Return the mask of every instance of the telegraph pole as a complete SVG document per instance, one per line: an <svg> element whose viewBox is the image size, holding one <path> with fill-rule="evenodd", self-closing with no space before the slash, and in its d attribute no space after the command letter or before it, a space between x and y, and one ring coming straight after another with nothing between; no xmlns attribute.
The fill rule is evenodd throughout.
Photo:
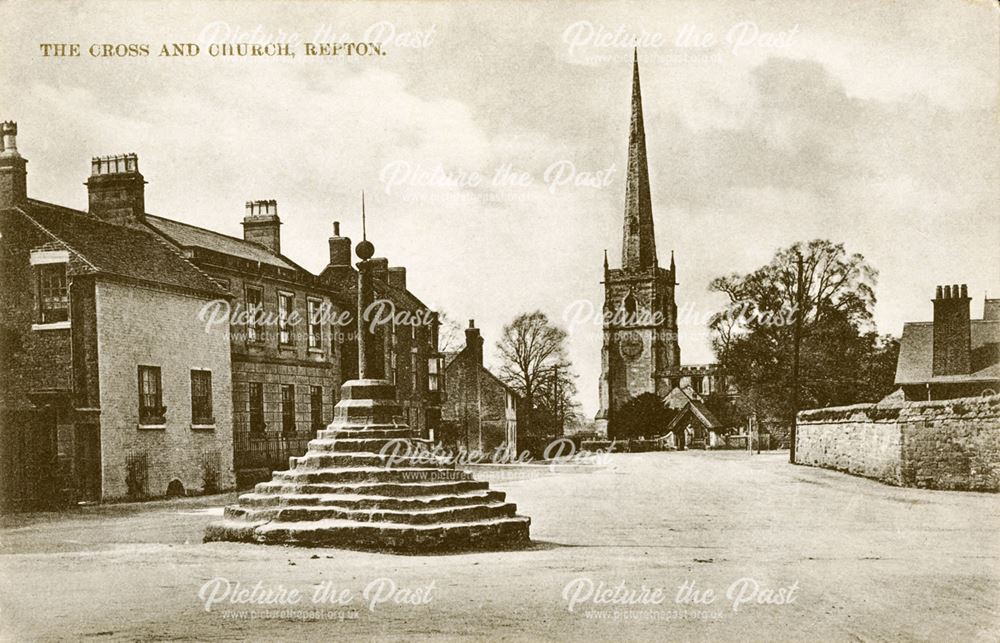
<svg viewBox="0 0 1000 643"><path fill-rule="evenodd" d="M799 408L799 379L800 357L803 287L803 258L800 251L796 247L796 295L793 347L792 378L792 419L790 435L790 443L789 462L795 464L797 423L797 415Z"/></svg>

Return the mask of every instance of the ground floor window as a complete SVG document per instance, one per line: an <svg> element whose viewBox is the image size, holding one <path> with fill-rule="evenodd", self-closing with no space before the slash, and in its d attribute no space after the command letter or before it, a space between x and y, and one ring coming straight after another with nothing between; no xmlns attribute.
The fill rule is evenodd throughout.
<svg viewBox="0 0 1000 643"><path fill-rule="evenodd" d="M162 404L162 395L161 372L160 367L139 365L138 370L139 416L141 424L163 424L165 420L165 408Z"/></svg>
<svg viewBox="0 0 1000 643"><path fill-rule="evenodd" d="M294 385L283 385L281 388L281 403L282 431L286 433L294 433L296 430L295 405L295 389Z"/></svg>
<svg viewBox="0 0 1000 643"><path fill-rule="evenodd" d="M208 425L214 424L212 404L212 387L211 372L204 370L191 370L191 392L192 424Z"/></svg>
<svg viewBox="0 0 1000 643"><path fill-rule="evenodd" d="M264 414L263 391L263 384L258 382L251 382L249 385L249 428L252 433L263 433L265 429Z"/></svg>
<svg viewBox="0 0 1000 643"><path fill-rule="evenodd" d="M323 415L323 388L318 386L313 386L310 390L310 403L311 427L314 432L324 428Z"/></svg>

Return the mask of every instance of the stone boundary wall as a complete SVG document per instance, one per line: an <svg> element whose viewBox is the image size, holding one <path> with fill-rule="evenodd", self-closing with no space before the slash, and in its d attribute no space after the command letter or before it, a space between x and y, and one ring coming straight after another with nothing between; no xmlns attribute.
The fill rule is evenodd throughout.
<svg viewBox="0 0 1000 643"><path fill-rule="evenodd" d="M809 410L799 413L796 441L796 463L833 469L878 480L893 485L952 490L1000 491L1000 396L992 396L927 402L901 402L858 405Z"/></svg>

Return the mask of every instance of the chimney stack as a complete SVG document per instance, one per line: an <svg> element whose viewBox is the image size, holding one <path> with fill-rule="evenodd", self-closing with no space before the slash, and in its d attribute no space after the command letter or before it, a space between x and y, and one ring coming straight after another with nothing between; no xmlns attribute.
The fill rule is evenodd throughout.
<svg viewBox="0 0 1000 643"><path fill-rule="evenodd" d="M333 226L334 231L332 236L329 240L329 266L351 266L352 251L350 238L340 236L340 226L339 221L334 221Z"/></svg>
<svg viewBox="0 0 1000 643"><path fill-rule="evenodd" d="M406 267L388 267L388 282L390 286L400 290L406 290Z"/></svg>
<svg viewBox="0 0 1000 643"><path fill-rule="evenodd" d="M373 277L383 282L388 282L388 259L384 257L376 257L371 259L372 265L372 269L371 267Z"/></svg>
<svg viewBox="0 0 1000 643"><path fill-rule="evenodd" d="M12 207L22 204L27 201L26 182L26 161L19 153L16 146L17 124L11 121L5 121L0 126L0 208Z"/></svg>
<svg viewBox="0 0 1000 643"><path fill-rule="evenodd" d="M971 341L970 300L966 284L956 285L937 286L935 299L933 300L934 312L933 326L932 371L933 376L968 374L971 370Z"/></svg>
<svg viewBox="0 0 1000 643"><path fill-rule="evenodd" d="M983 320L990 321L1000 321L1000 299L992 299L984 297Z"/></svg>
<svg viewBox="0 0 1000 643"><path fill-rule="evenodd" d="M478 328L475 327L475 320L469 319L469 327L465 330L466 344L466 349L472 351L473 358L477 366L483 367L483 339Z"/></svg>
<svg viewBox="0 0 1000 643"><path fill-rule="evenodd" d="M136 153L130 153L101 157L93 157L91 164L91 175L87 182L90 214L107 222L123 225L142 223L145 215L144 188L146 183L138 167L138 159Z"/></svg>
<svg viewBox="0 0 1000 643"><path fill-rule="evenodd" d="M244 228L244 239L261 245L277 254L281 254L280 239L280 228L281 222L277 213L277 205L275 200L258 200L246 202L246 214L242 224Z"/></svg>

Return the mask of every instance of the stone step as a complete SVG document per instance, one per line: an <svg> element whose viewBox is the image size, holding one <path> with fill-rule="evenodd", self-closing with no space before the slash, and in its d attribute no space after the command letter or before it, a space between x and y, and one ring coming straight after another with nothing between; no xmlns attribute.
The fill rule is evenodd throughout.
<svg viewBox="0 0 1000 643"><path fill-rule="evenodd" d="M375 453L341 452L323 453L308 452L303 456L289 458L293 470L300 471L315 470L333 468L386 468L387 463L391 463L394 470L401 466L409 468L449 468L440 462L432 462L420 457L412 458L407 458L402 462L397 461L403 456L382 455Z"/></svg>
<svg viewBox="0 0 1000 643"><path fill-rule="evenodd" d="M335 423L317 432L317 439L359 438L364 439L404 439L414 437L414 432L404 425L396 424L370 424L348 425Z"/></svg>
<svg viewBox="0 0 1000 643"><path fill-rule="evenodd" d="M350 425L380 423L386 423L391 424L401 420L402 407L395 399L341 399L334 408L333 424L346 424Z"/></svg>
<svg viewBox="0 0 1000 643"><path fill-rule="evenodd" d="M395 388L393 384L386 380L368 378L366 379L355 379L344 382L341 388L341 400L396 400Z"/></svg>
<svg viewBox="0 0 1000 643"><path fill-rule="evenodd" d="M293 522L274 521L261 524L241 521L226 520L208 525L205 536L205 542L220 540L310 546L319 546L399 553L422 553L504 549L522 547L529 544L530 518L515 515L511 517L479 521L422 525L391 523L362 523L346 520L328 520Z"/></svg>
<svg viewBox="0 0 1000 643"><path fill-rule="evenodd" d="M400 510L380 509L357 509L335 506L322 506L254 508L255 507L231 506L226 508L224 514L225 520L241 520L257 523L264 521L292 522L330 520L346 520L363 523L433 524L453 522L479 521L514 516L516 512L516 504L497 502L472 504L466 506Z"/></svg>
<svg viewBox="0 0 1000 643"><path fill-rule="evenodd" d="M434 445L431 441L412 437L400 438L339 437L332 438L319 438L311 440L308 445L308 450L318 452L350 452L381 453L387 446L392 448L388 452L395 452L401 455L417 452L422 449L429 449Z"/></svg>
<svg viewBox="0 0 1000 643"><path fill-rule="evenodd" d="M401 510L438 508L482 503L503 502L507 496L504 492L491 490L473 490L452 493L399 497L351 493L329 494L286 494L278 495L251 493L241 495L238 500L240 506L262 508L266 507L303 506L335 506L356 509L378 509Z"/></svg>
<svg viewBox="0 0 1000 643"><path fill-rule="evenodd" d="M318 483L402 482L466 481L472 480L472 475L459 469L435 467L401 467L388 469L381 467L352 467L354 468L318 469L296 469L274 473L272 479L276 482L287 482L303 484Z"/></svg>
<svg viewBox="0 0 1000 643"><path fill-rule="evenodd" d="M304 494L355 494L400 497L400 498L459 493L488 490L489 486L487 481L468 480L456 481L415 481L393 482L374 482L343 484L333 483L313 483L277 482L273 480L268 482L258 483L255 487L255 493L262 495Z"/></svg>

